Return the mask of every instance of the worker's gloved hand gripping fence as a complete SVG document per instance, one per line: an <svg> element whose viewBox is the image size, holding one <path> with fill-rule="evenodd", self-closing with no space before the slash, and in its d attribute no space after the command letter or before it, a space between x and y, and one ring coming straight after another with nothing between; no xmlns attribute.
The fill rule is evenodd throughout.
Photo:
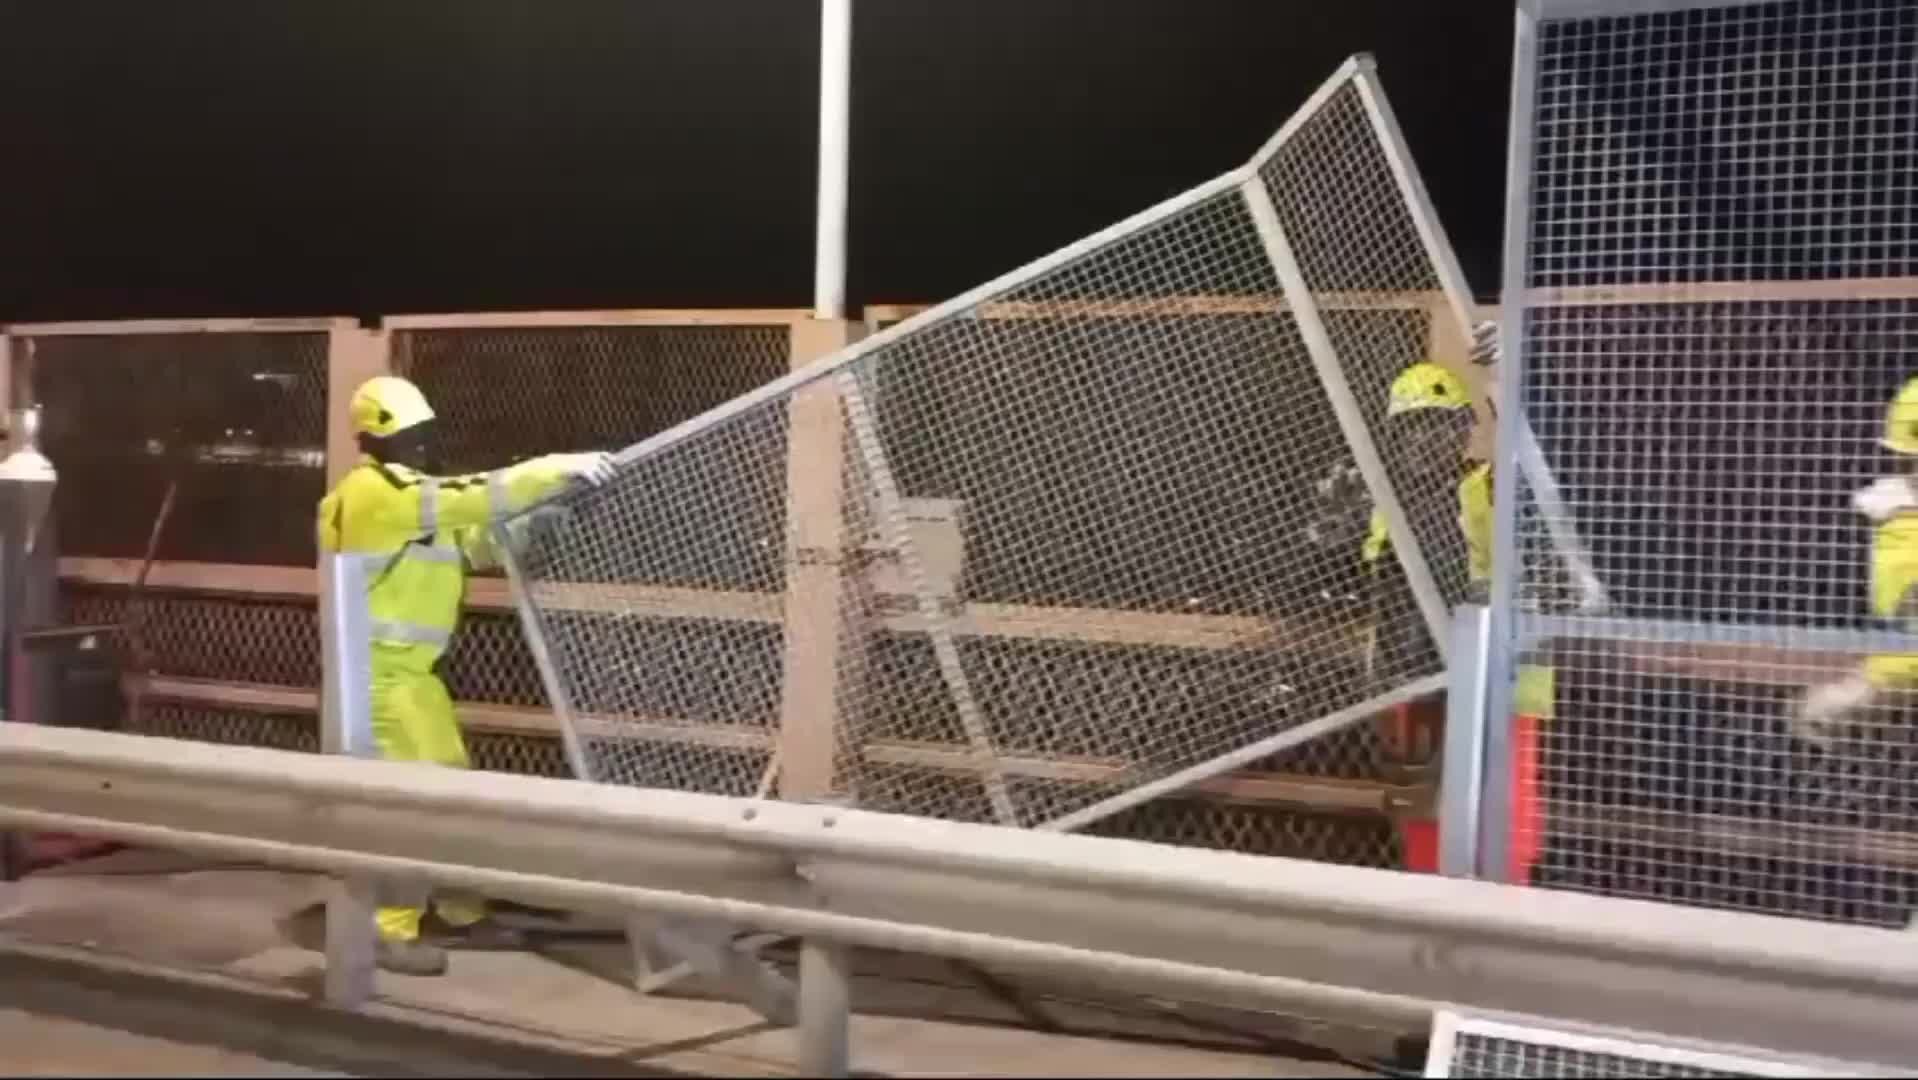
<svg viewBox="0 0 1918 1080"><path fill-rule="evenodd" d="M1386 390L1401 369L1427 359L1470 373L1471 332L1460 282L1366 59L1347 64L1251 165L620 454L611 482L550 502L514 548L513 572L530 636L580 771L591 780L727 794L839 799L868 808L1030 827L1079 828L1156 796L1338 732L1443 684L1440 632L1469 587L1468 553L1457 516L1457 465L1431 469L1386 445ZM1323 476L1349 462L1389 524L1391 567L1366 566L1356 545L1311 540ZM1347 600L1389 569L1404 598L1379 612Z"/></svg>

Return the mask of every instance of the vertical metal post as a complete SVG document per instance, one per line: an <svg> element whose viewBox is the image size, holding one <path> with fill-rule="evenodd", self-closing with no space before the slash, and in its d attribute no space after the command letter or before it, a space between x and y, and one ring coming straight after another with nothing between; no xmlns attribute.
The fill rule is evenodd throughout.
<svg viewBox="0 0 1918 1080"><path fill-rule="evenodd" d="M810 937L802 942L799 965L799 1072L801 1076L838 1078L847 1076L849 1071L849 1032L850 1000L848 950L843 946Z"/></svg>
<svg viewBox="0 0 1918 1080"><path fill-rule="evenodd" d="M1240 185L1253 221L1343 433L1375 504L1385 519L1393 550L1403 568L1429 633L1443 659L1449 649L1450 618L1448 608L1417 537L1402 506L1358 404L1271 197L1256 170Z"/></svg>
<svg viewBox="0 0 1918 1080"><path fill-rule="evenodd" d="M849 162L852 0L821 0L820 89L814 316L820 320L844 319Z"/></svg>
<svg viewBox="0 0 1918 1080"><path fill-rule="evenodd" d="M1448 671L1447 710L1441 775L1439 870L1447 876L1471 878L1478 875L1479 820L1484 775L1486 672L1490 610L1480 605L1462 605L1453 612L1451 656Z"/></svg>
<svg viewBox="0 0 1918 1080"><path fill-rule="evenodd" d="M322 751L370 758L378 754L372 732L370 613L367 606L365 559L355 555L322 555L320 606L323 654ZM369 1000L374 992L376 882L362 879L338 881L327 901L324 992L328 1003L353 1008Z"/></svg>
<svg viewBox="0 0 1918 1080"><path fill-rule="evenodd" d="M1515 476L1521 463L1520 445L1529 432L1523 412L1523 387L1527 349L1524 296L1528 284L1537 68L1536 9L1529 0L1517 6L1515 25L1501 308L1503 359L1499 366L1497 391L1498 433L1493 455L1495 475ZM1518 651L1518 587L1523 571L1517 552L1518 484L1503 484L1495 499L1493 568L1487 641L1485 723L1479 856L1481 875L1502 882L1509 876L1514 797L1512 758Z"/></svg>

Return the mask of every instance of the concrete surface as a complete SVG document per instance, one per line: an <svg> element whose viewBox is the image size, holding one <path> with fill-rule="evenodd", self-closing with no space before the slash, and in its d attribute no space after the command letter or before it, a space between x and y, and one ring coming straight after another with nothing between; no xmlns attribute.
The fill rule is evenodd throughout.
<svg viewBox="0 0 1918 1080"><path fill-rule="evenodd" d="M396 1026L576 1057L595 1071L748 1076L793 1076L794 1034L768 1025L742 1005L691 996L640 996L604 976L624 948L575 946L569 954L457 953L449 976L433 980L380 975L380 1002L368 1013ZM242 868L193 870L156 863L142 869L138 855L101 866L113 873L63 873L0 886L0 937L39 946L66 946L168 969L207 972L231 992L256 992L290 1015L322 1019L309 998L317 989L323 963L297 915L325 895L323 879ZM855 1070L878 1075L1163 1076L1250 1077L1367 1075L1335 1061L1288 1059L1267 1051L1117 1040L1057 1033L1059 1008L1040 1016L1030 1003L996 1002L976 989L867 974L863 968L855 987L852 1045ZM87 1034L111 1018L28 1019L14 1000L0 999L7 1024L50 1023L44 1051L0 1035L0 1072L16 1075L347 1075L341 1072L281 1071L300 1058L285 1037L263 1040L262 1032L218 1034L204 1015L221 1007L177 1008L175 1020L146 1023L143 1033L113 1032L94 1041ZM112 1013L111 983L92 988L87 1009ZM182 1019L197 1030L187 1044L163 1036ZM555 1074L559 1066L535 1062L524 1067L531 1075ZM341 1056L325 1054L320 1067L338 1069ZM248 1024L286 1024L259 1012ZM342 1030L330 1037L351 1043L357 1037ZM481 1047L480 1060L500 1059ZM1123 1019L1105 1026L1124 1031Z"/></svg>
<svg viewBox="0 0 1918 1080"><path fill-rule="evenodd" d="M347 1074L309 1069L218 1048L152 1037L79 1021L9 1008L0 1010L0 1075L20 1077L125 1076L184 1077L335 1077Z"/></svg>

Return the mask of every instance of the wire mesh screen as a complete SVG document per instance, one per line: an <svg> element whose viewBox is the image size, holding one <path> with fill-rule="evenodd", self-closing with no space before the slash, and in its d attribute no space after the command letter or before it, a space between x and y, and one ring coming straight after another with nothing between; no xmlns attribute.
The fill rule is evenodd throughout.
<svg viewBox="0 0 1918 1080"><path fill-rule="evenodd" d="M312 566L315 554L311 516L324 488L327 336L324 332L214 332L22 337L15 345L15 357L30 356L32 391L43 412L42 447L61 473L55 508L61 550L73 555L140 557L169 486L176 486L175 502L157 553L165 560Z"/></svg>
<svg viewBox="0 0 1918 1080"><path fill-rule="evenodd" d="M1441 1013L1425 1076L1458 1078L1617 1078L1635 1080L1704 1080L1708 1078L1803 1077L1867 1074L1866 1068L1835 1063L1805 1063L1738 1050L1694 1048L1623 1034L1604 1034L1558 1030L1546 1023L1504 1022Z"/></svg>
<svg viewBox="0 0 1918 1080"><path fill-rule="evenodd" d="M1376 434L1382 458L1412 530L1447 605L1463 602L1470 592L1468 545L1459 525L1458 483L1467 468L1460 449L1448 444L1472 424L1470 406L1447 417L1417 412L1387 418L1389 392L1397 376L1429 357L1460 371L1469 366L1467 356L1434 353L1433 313L1442 302L1440 277L1393 171L1356 80L1340 87L1260 168L1260 174L1292 242L1307 286L1312 290L1369 429Z"/></svg>
<svg viewBox="0 0 1918 1080"><path fill-rule="evenodd" d="M1880 477L1909 475L1912 461L1879 446L1890 401L1914 370L1918 308L1918 8L1911 0L1794 0L1597 17L1543 18L1537 29L1536 112L1528 121L1533 188L1524 287L1522 409L1565 492L1611 596L1613 622L1565 619L1545 653L1557 672L1555 717L1540 734L1542 813L1516 824L1545 840L1533 879L1544 884L1841 921L1904 925L1918 884L1918 762L1903 688L1876 674L1858 700L1820 706L1821 688L1860 684L1860 669L1896 668L1899 658L1814 648L1813 630L1876 628L1900 613L1873 600L1897 571L1898 518L1880 525L1853 508L1852 495ZM1546 538L1529 506L1519 507L1524 591L1535 595L1547 578Z"/></svg>
<svg viewBox="0 0 1918 1080"><path fill-rule="evenodd" d="M614 482L552 502L530 518L515 567L546 654L554 697L576 732L594 780L741 795L829 796L874 809L1022 826L1083 825L1131 806L1121 795L1323 719L1334 732L1441 666L1416 608L1370 603L1363 530L1327 531L1327 476L1350 470L1354 453L1274 268L1273 249L1239 186L1224 181L890 332L800 379L773 385L626 453ZM1372 124L1350 86L1333 96L1262 176L1300 248L1314 294L1369 294L1325 313L1337 330L1330 360L1362 400L1367 437L1383 427L1385 391L1397 369L1425 358L1435 276ZM1464 589L1465 547L1457 537L1456 462L1430 517L1431 559ZM1370 768L1376 740L1345 733L1321 755L1292 748L1280 761L1333 775ZM1384 839L1354 835L1351 861L1380 861L1393 847L1388 825L1372 822Z"/></svg>
<svg viewBox="0 0 1918 1080"><path fill-rule="evenodd" d="M440 448L450 471L479 471L550 452L620 447L658 432L783 374L789 367L789 328L784 325L579 326L575 327L407 329L392 334L392 361L395 372L416 381L441 416Z"/></svg>

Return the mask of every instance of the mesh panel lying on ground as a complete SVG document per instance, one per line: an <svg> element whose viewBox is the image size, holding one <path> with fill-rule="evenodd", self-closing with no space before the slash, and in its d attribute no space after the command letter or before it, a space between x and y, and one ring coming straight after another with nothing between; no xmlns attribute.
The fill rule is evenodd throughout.
<svg viewBox="0 0 1918 1080"><path fill-rule="evenodd" d="M551 693L591 780L745 795L846 799L869 808L1025 826L1084 826L1180 786L1330 734L1438 686L1443 663L1430 626L1466 591L1466 556L1455 519L1457 468L1422 473L1385 436L1385 391L1395 372L1464 337L1461 302L1436 225L1418 220L1408 159L1382 112L1368 61L1345 67L1252 165L625 452L613 483L556 500L529 517L514 570ZM1370 584L1359 550L1369 505L1387 506L1400 572ZM1363 475L1355 530L1326 528L1325 477Z"/></svg>
<svg viewBox="0 0 1918 1080"><path fill-rule="evenodd" d="M1522 408L1566 492L1613 601L1612 620L1521 618L1520 630L1549 636L1558 676L1557 717L1541 731L1543 818L1517 827L1544 833L1539 884L1825 919L1904 926L1918 897L1918 772L1908 701L1855 711L1822 745L1792 730L1805 691L1855 672L1869 647L1855 631L1871 629L1872 523L1851 509L1850 495L1879 476L1912 468L1877 445L1890 399L1918 369L1918 103L1918 1L1803 0L1659 11L1621 1L1539 9L1533 113L1514 117L1531 144L1530 244L1507 299L1522 302ZM1527 587L1542 576L1531 554L1544 538L1523 504L1518 534Z"/></svg>
<svg viewBox="0 0 1918 1080"><path fill-rule="evenodd" d="M1572 1030L1546 1020L1494 1019L1442 1011L1436 1017L1425 1076L1449 1078L1610 1078L1656 1080L1710 1080L1717 1078L1896 1075L1884 1070L1852 1063L1786 1060L1754 1050L1699 1046L1636 1033Z"/></svg>

